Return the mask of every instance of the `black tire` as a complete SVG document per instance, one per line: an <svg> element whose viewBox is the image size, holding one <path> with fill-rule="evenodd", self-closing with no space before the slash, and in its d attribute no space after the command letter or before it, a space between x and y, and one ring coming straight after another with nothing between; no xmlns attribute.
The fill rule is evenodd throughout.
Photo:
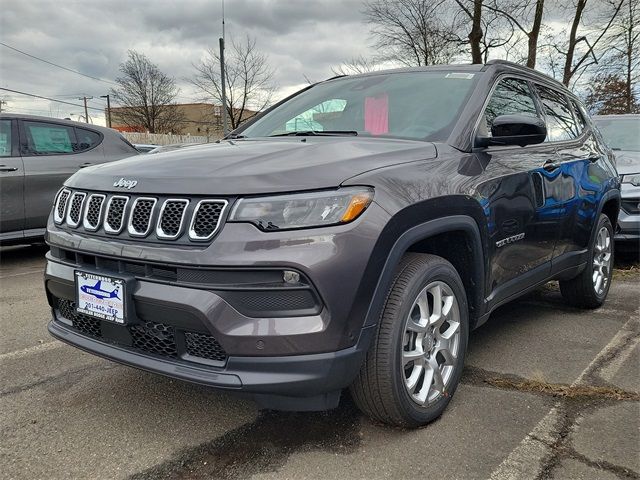
<svg viewBox="0 0 640 480"><path fill-rule="evenodd" d="M609 219L605 214L601 214L595 227L588 253L587 264L584 270L577 276L569 280L560 281L559 283L562 296L567 303L573 306L581 308L592 309L600 307L604 302L607 296L611 283L613 275L614 251L614 234L612 225ZM593 279L594 269L594 256L597 254L596 249L598 234L602 228L606 228L609 234L611 249L607 280L604 289L600 292L596 291Z"/></svg>
<svg viewBox="0 0 640 480"><path fill-rule="evenodd" d="M468 311L465 289L459 275L453 266L443 258L428 254L408 253L402 259L386 301L376 334L359 373L350 388L351 394L358 407L370 417L381 422L402 427L417 427L428 423L439 417L448 404L459 382L462 373L469 332ZM413 400L405 384L405 375L401 369L403 345L405 341L405 324L414 306L414 301L425 287L435 282L442 282L448 286L457 300L457 310L459 314L459 331L456 365L452 370L444 392L427 405L420 405Z"/></svg>

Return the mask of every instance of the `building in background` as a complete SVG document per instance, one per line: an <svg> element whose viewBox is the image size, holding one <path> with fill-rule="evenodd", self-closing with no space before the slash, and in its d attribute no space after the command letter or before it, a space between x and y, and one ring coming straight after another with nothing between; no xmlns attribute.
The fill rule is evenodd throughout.
<svg viewBox="0 0 640 480"><path fill-rule="evenodd" d="M213 139L222 138L222 127L221 106L207 103L193 103L189 104L178 104L173 107L179 109L184 120L180 124L179 130L171 133L179 135L186 135L203 136ZM111 107L111 118L112 128L124 132L146 132L144 126L135 126L125 125L122 119L120 112L124 111L128 107ZM246 109L243 115L243 119L248 119L254 116L257 112Z"/></svg>

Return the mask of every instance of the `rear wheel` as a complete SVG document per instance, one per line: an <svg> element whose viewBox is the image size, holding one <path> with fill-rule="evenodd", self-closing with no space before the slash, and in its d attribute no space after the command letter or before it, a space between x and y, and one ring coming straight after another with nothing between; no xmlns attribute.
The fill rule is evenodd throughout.
<svg viewBox="0 0 640 480"><path fill-rule="evenodd" d="M563 298L572 305L583 308L596 308L601 306L604 302L608 293L611 281L614 257L613 228L609 218L602 213L596 226L596 233L590 248L587 265L581 274L570 280L560 281L560 288Z"/></svg>
<svg viewBox="0 0 640 480"><path fill-rule="evenodd" d="M414 253L405 255L400 264L398 273L387 299L374 342L368 353L367 358L351 388L352 395L359 408L373 418L382 422L405 427L414 427L426 424L439 416L447 405L459 382L463 366L468 335L468 318L466 296L462 282L455 268L443 258L432 255Z"/></svg>

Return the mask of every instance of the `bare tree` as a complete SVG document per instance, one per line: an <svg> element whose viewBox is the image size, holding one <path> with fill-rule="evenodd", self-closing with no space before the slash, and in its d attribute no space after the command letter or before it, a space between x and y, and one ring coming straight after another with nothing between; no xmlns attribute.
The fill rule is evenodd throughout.
<svg viewBox="0 0 640 480"><path fill-rule="evenodd" d="M274 83L274 71L269 65L267 56L257 50L255 40L248 36L244 42L231 41L231 48L229 53L225 52L226 108L232 129L236 128L244 121L265 108L271 103L276 87ZM204 100L213 100L222 106L222 95L219 52L209 49L204 60L194 66L196 73L189 81L202 93Z"/></svg>
<svg viewBox="0 0 640 480"><path fill-rule="evenodd" d="M640 4L633 0L625 0L622 9L611 26L609 34L606 39L605 43L608 47L608 51L605 55L605 60L599 67L599 73L606 75L616 75L622 72L621 76L624 80L624 93L627 113L631 113L636 106L634 91L640 77Z"/></svg>
<svg viewBox="0 0 640 480"><path fill-rule="evenodd" d="M562 83L568 87L575 74L583 72L591 65L599 62L596 56L597 48L600 42L607 34L621 9L625 0L605 0L599 8L603 12L599 13L600 21L592 22L598 26L591 29L590 34L578 35L578 31L584 16L586 7L588 0L577 0L567 44L567 48L565 52L560 51L564 57L564 63ZM577 47L580 42L584 42L588 47L582 51L577 53Z"/></svg>
<svg viewBox="0 0 640 480"><path fill-rule="evenodd" d="M506 22L503 16L494 11L487 9L484 4L485 0L454 0L466 21L462 22L470 25L469 32L466 40L461 39L459 43L463 44L468 43L470 50L472 63L486 63L488 59L491 50L497 48L504 47L511 43L514 38L514 29L511 22Z"/></svg>
<svg viewBox="0 0 640 480"><path fill-rule="evenodd" d="M531 68L535 68L538 48L538 40L540 35L545 7L545 0L515 0L511 1L497 0L493 0L485 5L487 9L502 16L510 22L512 26L526 36L527 40L527 56L526 65Z"/></svg>
<svg viewBox="0 0 640 480"><path fill-rule="evenodd" d="M184 120L184 116L176 105L176 101L179 91L173 79L164 73L143 54L129 49L127 60L121 64L119 70L123 74L114 81L119 85L111 90L111 94L116 104L123 108L116 110L117 118L124 124L131 127L141 127L152 133L168 133L176 131Z"/></svg>
<svg viewBox="0 0 640 480"><path fill-rule="evenodd" d="M453 20L442 14L443 9L448 0L366 0L364 4L364 15L367 21L372 27L372 33L376 39L375 44L379 49L386 52L385 60L394 60L409 66L416 66L449 63L457 54L461 53L461 49Z"/></svg>
<svg viewBox="0 0 640 480"><path fill-rule="evenodd" d="M349 75L372 72L381 69L380 64L374 60L365 57L361 55L352 59L337 66L331 68L334 75Z"/></svg>

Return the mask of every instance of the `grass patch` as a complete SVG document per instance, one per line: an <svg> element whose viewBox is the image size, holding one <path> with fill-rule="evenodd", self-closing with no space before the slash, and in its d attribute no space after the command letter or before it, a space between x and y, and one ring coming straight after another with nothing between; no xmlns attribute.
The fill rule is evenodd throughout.
<svg viewBox="0 0 640 480"><path fill-rule="evenodd" d="M535 393L539 393L561 398L605 399L622 400L632 400L636 401L640 400L640 394L626 391L613 387L585 386L572 386L561 384L556 384L535 380L522 380L522 381L498 378L485 380L485 382L493 386L504 389Z"/></svg>

